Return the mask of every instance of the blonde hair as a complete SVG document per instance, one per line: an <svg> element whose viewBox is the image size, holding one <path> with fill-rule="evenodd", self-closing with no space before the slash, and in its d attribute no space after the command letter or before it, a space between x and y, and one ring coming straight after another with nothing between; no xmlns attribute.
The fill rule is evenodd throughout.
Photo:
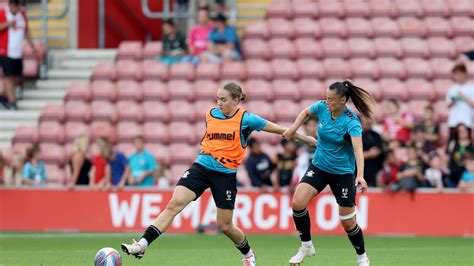
<svg viewBox="0 0 474 266"><path fill-rule="evenodd" d="M89 145L89 141L88 137L84 135L81 135L74 140L74 149L73 149L75 153L83 153L87 152Z"/></svg>

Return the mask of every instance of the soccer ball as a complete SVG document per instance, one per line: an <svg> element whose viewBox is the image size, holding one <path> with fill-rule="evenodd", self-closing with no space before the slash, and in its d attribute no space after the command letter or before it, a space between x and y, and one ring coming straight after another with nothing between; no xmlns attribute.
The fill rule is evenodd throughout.
<svg viewBox="0 0 474 266"><path fill-rule="evenodd" d="M108 247L104 248L103 248L98 251L95 257L95 266L121 266L122 264L122 258L120 254L115 249Z"/></svg>

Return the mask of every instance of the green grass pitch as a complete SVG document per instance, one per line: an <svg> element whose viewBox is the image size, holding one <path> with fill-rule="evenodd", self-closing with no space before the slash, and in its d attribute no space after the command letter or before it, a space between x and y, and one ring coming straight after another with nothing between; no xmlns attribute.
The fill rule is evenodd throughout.
<svg viewBox="0 0 474 266"><path fill-rule="evenodd" d="M153 243L141 261L126 255L120 250L120 242L129 242L132 237L139 238L140 234L127 234L79 233L75 234L63 233L0 233L0 265L93 265L95 253L102 247L112 247L120 251L123 258L123 265L184 265L188 266L203 265L242 265L240 255L231 242L222 234L191 235L177 234L165 235ZM474 265L474 238L400 237L366 237L366 249L372 265ZM257 256L257 264L271 266L288 265L287 261L296 251L299 245L298 236L276 235L249 235L248 239ZM357 265L355 253L347 238L342 236L313 236L317 253L316 257L306 259L304 265Z"/></svg>

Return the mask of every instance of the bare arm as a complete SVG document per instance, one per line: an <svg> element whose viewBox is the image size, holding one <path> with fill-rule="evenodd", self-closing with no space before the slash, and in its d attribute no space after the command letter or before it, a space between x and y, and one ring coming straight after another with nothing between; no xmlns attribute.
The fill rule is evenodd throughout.
<svg viewBox="0 0 474 266"><path fill-rule="evenodd" d="M474 107L474 100L471 100L468 96L461 92L459 92L459 96L467 103L472 107Z"/></svg>
<svg viewBox="0 0 474 266"><path fill-rule="evenodd" d="M368 150L363 152L364 158L365 159L372 159L378 157L381 153L381 149L378 147L373 147Z"/></svg>
<svg viewBox="0 0 474 266"><path fill-rule="evenodd" d="M298 116L291 127L283 133L283 137L286 139L290 140L297 136L295 134L295 133L308 117L312 116L311 115L310 107L308 107L304 109Z"/></svg>
<svg viewBox="0 0 474 266"><path fill-rule="evenodd" d="M267 121L266 125L262 130L266 132L273 133L280 135L281 135L287 130L289 130L287 128L274 123L269 121ZM316 139L312 137L300 134L301 133L294 133L294 138L298 140L302 141L311 146L315 146L316 144Z"/></svg>
<svg viewBox="0 0 474 266"><path fill-rule="evenodd" d="M36 57L36 58L40 59L39 56L39 54L34 43L33 38L33 37L29 28L29 26L26 31L26 38L32 49L34 54Z"/></svg>
<svg viewBox="0 0 474 266"><path fill-rule="evenodd" d="M130 175L130 167L131 166L127 165L126 164L124 172L119 182L118 187L123 187L125 184Z"/></svg>
<svg viewBox="0 0 474 266"><path fill-rule="evenodd" d="M355 159L356 157L357 172L356 176L355 185L356 186L360 183L362 187L361 186L361 191L364 193L367 189L367 184L364 178L364 161L363 150L362 137L351 137L352 144L354 149Z"/></svg>
<svg viewBox="0 0 474 266"><path fill-rule="evenodd" d="M72 173L71 184L69 185L73 186L76 184L80 173L80 170L84 162L84 159L82 155L80 154L74 154L72 160Z"/></svg>

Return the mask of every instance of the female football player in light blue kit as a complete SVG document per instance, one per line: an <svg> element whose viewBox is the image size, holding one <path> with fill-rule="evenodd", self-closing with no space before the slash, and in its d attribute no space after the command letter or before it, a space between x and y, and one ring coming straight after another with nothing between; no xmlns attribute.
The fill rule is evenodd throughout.
<svg viewBox="0 0 474 266"><path fill-rule="evenodd" d="M359 266L369 266L369 260L365 252L363 233L356 221L355 201L357 184L361 186L361 191L365 193L367 186L363 176L364 170L364 162L362 140L362 129L360 121L355 113L345 105L351 99L358 111L367 119L371 120L374 115L373 99L370 93L354 85L349 81L333 83L326 92L327 100L319 101L302 111L289 129L284 132L283 136L287 139L292 139L295 133L308 117L317 116L319 121L318 126L318 143L313 160L297 188L294 195L292 205L295 225L300 234L302 244L295 256L290 258L289 263L293 265L302 263L304 258L315 255L315 250L312 243L310 229L311 224L310 217L306 208L310 201L329 184L338 204L341 223L357 253Z"/></svg>

